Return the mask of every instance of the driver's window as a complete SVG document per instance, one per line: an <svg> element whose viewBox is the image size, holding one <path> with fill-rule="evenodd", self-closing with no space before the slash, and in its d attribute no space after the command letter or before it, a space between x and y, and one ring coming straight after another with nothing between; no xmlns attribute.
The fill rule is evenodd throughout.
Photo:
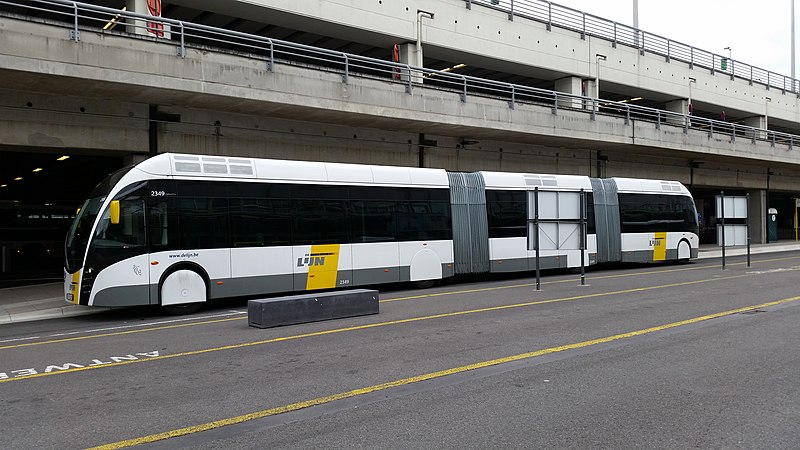
<svg viewBox="0 0 800 450"><path fill-rule="evenodd" d="M119 200L120 206L120 219L118 224L111 224L110 219L110 213L108 209L103 213L103 219L99 224L95 235L97 244L106 247L115 247L126 248L141 247L146 245L145 230L144 201L138 194Z"/></svg>

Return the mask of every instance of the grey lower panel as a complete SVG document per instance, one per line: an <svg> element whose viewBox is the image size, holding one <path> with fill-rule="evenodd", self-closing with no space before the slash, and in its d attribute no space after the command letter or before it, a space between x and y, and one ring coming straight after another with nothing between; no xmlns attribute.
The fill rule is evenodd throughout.
<svg viewBox="0 0 800 450"><path fill-rule="evenodd" d="M691 258L698 258L699 254L699 248L694 248L690 250Z"/></svg>
<svg viewBox="0 0 800 450"><path fill-rule="evenodd" d="M244 297L265 294L299 291L305 291L308 278L307 273L295 274L273 275L212 280L210 288L210 299L216 299L234 297ZM381 284L410 281L410 266L403 267L391 267L341 271L337 273L336 288ZM152 304L158 304L159 300L158 284L153 284L148 287L143 287L144 293L138 303L131 303L125 305L140 304L148 304L149 299L152 299ZM452 264L442 264L442 277L447 278L453 276ZM218 285L217 281L222 281L223 285Z"/></svg>
<svg viewBox="0 0 800 450"><path fill-rule="evenodd" d="M660 262L653 259L654 254L653 250L643 250L641 251L629 251L623 252L622 258L622 262L646 263L653 262ZM677 260L678 253L678 249L667 249L666 252L664 261L673 261ZM697 250L692 252L693 257L697 257Z"/></svg>
<svg viewBox="0 0 800 450"><path fill-rule="evenodd" d="M510 272L518 272L536 270L536 258L519 258L515 259L491 260L491 272L497 273ZM567 256L548 256L539 258L539 268L542 270L567 267Z"/></svg>
<svg viewBox="0 0 800 450"><path fill-rule="evenodd" d="M352 281L353 285L363 285L389 283L399 282L401 271L395 267L389 268L379 268L355 270L352 271L353 275Z"/></svg>
<svg viewBox="0 0 800 450"><path fill-rule="evenodd" d="M92 304L93 306L112 307L148 305L150 301L150 289L148 285L140 285L138 286L121 286L104 289L96 293Z"/></svg>
<svg viewBox="0 0 800 450"><path fill-rule="evenodd" d="M293 290L293 275L272 275L268 276L236 278L225 280L223 286L213 286L211 294L211 298L237 297L278 292L289 292Z"/></svg>

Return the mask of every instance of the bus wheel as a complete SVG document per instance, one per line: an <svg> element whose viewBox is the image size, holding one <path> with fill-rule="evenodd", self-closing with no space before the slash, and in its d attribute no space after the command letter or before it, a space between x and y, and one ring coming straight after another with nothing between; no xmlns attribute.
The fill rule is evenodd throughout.
<svg viewBox="0 0 800 450"><path fill-rule="evenodd" d="M415 287L419 288L420 289L428 289L434 286L436 280L419 280L421 281L417 281L413 282Z"/></svg>
<svg viewBox="0 0 800 450"><path fill-rule="evenodd" d="M203 304L204 303L190 303L188 304L170 305L162 306L162 309L167 313L171 315L185 315L192 314L200 310Z"/></svg>
<svg viewBox="0 0 800 450"><path fill-rule="evenodd" d="M163 309L169 314L178 315L191 314L199 310L206 301L208 289L207 284L203 276L193 270L184 268L180 269L168 274L161 284L160 301Z"/></svg>
<svg viewBox="0 0 800 450"><path fill-rule="evenodd" d="M678 245L677 252L677 264L684 264L690 262L691 252L691 248L689 244L686 240L681 240Z"/></svg>

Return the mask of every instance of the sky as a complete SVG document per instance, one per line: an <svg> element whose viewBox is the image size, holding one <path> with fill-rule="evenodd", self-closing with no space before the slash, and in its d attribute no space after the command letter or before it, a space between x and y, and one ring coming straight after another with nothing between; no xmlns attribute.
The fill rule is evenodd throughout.
<svg viewBox="0 0 800 450"><path fill-rule="evenodd" d="M731 47L731 57L735 60L784 75L791 75L791 0L763 0L759 2L740 0L640 0L639 7L639 29L724 56L728 55L727 47ZM554 3L570 7L627 25L633 26L633 0L555 0ZM800 33L800 24L795 23L796 38ZM800 1L795 3L796 15L800 12ZM796 57L796 64L800 58Z"/></svg>

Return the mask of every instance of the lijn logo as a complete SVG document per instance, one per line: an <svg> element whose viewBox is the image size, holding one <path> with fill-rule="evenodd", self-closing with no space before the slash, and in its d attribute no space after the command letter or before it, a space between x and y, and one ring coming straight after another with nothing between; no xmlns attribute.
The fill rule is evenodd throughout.
<svg viewBox="0 0 800 450"><path fill-rule="evenodd" d="M335 255L335 253L330 252L328 253L314 253L306 254L304 257L298 258L297 267L325 266L325 257L328 256Z"/></svg>
<svg viewBox="0 0 800 450"><path fill-rule="evenodd" d="M650 244L648 244L652 247L661 247L665 238L654 238L650 240Z"/></svg>

